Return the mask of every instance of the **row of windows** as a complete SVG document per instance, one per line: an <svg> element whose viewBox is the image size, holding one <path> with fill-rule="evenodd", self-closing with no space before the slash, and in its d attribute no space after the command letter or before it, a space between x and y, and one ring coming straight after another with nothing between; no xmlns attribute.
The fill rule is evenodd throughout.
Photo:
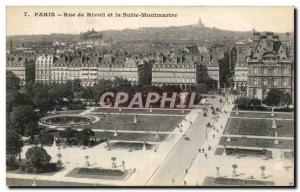
<svg viewBox="0 0 300 192"><path fill-rule="evenodd" d="M160 69L161 68L171 68L169 69L178 68L195 68L195 65L178 65L164 64L158 64L153 67Z"/></svg>
<svg viewBox="0 0 300 192"><path fill-rule="evenodd" d="M277 75L281 74L286 75L288 74L288 69L286 68L281 69L275 68L262 68L262 74L265 75ZM255 67L253 69L253 73L254 75L258 75L259 73L259 69L261 68Z"/></svg>
<svg viewBox="0 0 300 192"><path fill-rule="evenodd" d="M278 86L280 81L276 79L262 79L262 85L265 86L271 86L276 87ZM280 85L284 86L282 87L289 86L288 79L282 79L282 84ZM259 84L259 80L256 78L253 79L253 84L254 86L258 86Z"/></svg>
<svg viewBox="0 0 300 192"><path fill-rule="evenodd" d="M47 65L51 66L52 63L49 59L48 63L46 60L45 62L42 60L39 61L38 59L36 63L37 65L44 64L46 65L44 66L49 66Z"/></svg>
<svg viewBox="0 0 300 192"><path fill-rule="evenodd" d="M153 81L156 82L169 82L184 83L195 83L195 79L193 78L189 79L183 78L153 78Z"/></svg>
<svg viewBox="0 0 300 192"><path fill-rule="evenodd" d="M157 77L167 78L168 77L184 77L188 78L192 76L194 76L197 74L193 73L156 73L152 75L154 78Z"/></svg>

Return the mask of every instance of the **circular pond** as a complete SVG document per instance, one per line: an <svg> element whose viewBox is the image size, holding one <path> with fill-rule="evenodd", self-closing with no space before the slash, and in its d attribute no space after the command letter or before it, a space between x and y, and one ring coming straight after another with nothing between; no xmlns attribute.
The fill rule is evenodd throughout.
<svg viewBox="0 0 300 192"><path fill-rule="evenodd" d="M96 117L95 116L85 115L87 116L75 115L52 115L54 116L50 116L42 118L39 123L41 125L57 127L66 127L87 125L95 122L98 121Z"/></svg>

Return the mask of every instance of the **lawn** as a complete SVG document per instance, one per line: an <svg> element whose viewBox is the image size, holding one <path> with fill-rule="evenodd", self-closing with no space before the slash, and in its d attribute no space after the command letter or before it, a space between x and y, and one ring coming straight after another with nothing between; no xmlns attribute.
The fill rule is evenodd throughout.
<svg viewBox="0 0 300 192"><path fill-rule="evenodd" d="M137 141L154 142L160 142L165 140L169 135L167 134L159 134L157 138L156 135L157 134L141 133L118 133L118 136L115 137L113 132L96 132L95 135L97 137L102 137L110 138L110 140L118 140Z"/></svg>
<svg viewBox="0 0 300 192"><path fill-rule="evenodd" d="M230 178L218 177L220 178L209 177L205 177L203 184L203 186L273 186L274 184L275 183L270 181L252 180L238 179Z"/></svg>
<svg viewBox="0 0 300 192"><path fill-rule="evenodd" d="M241 117L258 118L274 118L271 115L271 111L270 113L260 112L253 112L239 111L239 113L240 114L236 115L236 112L232 112L231 115L233 117ZM274 117L277 118L290 119L294 119L294 113L277 112L273 113L275 114Z"/></svg>
<svg viewBox="0 0 300 192"><path fill-rule="evenodd" d="M230 118L227 123L224 132L224 134L228 134L228 130L229 134L238 135L247 135L268 136L275 136L275 132L274 131L276 130L279 137L294 137L294 121L276 120L277 129L270 128L272 127L272 120L264 119L240 119Z"/></svg>
<svg viewBox="0 0 300 192"><path fill-rule="evenodd" d="M219 145L233 146L248 147L270 148L285 149L293 149L294 147L294 141L292 140L279 140L279 144L274 144L274 139L265 139L247 138L245 137L241 138L231 138L231 141L229 142L225 141L227 140L227 137L222 137L219 143Z"/></svg>
<svg viewBox="0 0 300 192"><path fill-rule="evenodd" d="M231 148L227 148L226 151L226 155L237 156L244 157L248 156L261 157L265 157L272 158L272 151L267 151L256 149L247 149ZM223 155L224 153L224 148L217 148L215 151L215 155Z"/></svg>
<svg viewBox="0 0 300 192"><path fill-rule="evenodd" d="M178 124L182 121L184 117L172 116L165 117L161 116L145 116L137 115L137 123L133 123L134 117L134 115L125 114L119 115L120 114L116 115L99 115L99 116L101 120L95 123L92 127L94 129L98 129L113 130L116 128L119 130L145 131L155 131L159 128L159 131L173 131L177 124Z"/></svg>
<svg viewBox="0 0 300 192"><path fill-rule="evenodd" d="M185 115L189 114L191 110L187 109L180 110L168 109L153 108L151 113L150 110L151 109L139 109L141 108L134 109L128 108L124 108L120 109L123 111L119 111L119 109L115 108L99 108L92 112L107 113L137 113L154 114L170 114L170 115L174 114L181 115Z"/></svg>

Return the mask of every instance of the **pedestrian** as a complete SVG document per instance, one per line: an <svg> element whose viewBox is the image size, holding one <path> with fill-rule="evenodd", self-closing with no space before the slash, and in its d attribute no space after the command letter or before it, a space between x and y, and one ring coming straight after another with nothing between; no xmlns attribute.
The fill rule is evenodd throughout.
<svg viewBox="0 0 300 192"><path fill-rule="evenodd" d="M211 146L209 144L208 149L209 150L211 150Z"/></svg>
<svg viewBox="0 0 300 192"><path fill-rule="evenodd" d="M207 158L207 153L205 153L205 158Z"/></svg>
<svg viewBox="0 0 300 192"><path fill-rule="evenodd" d="M213 135L212 135L214 139L215 137L214 133Z"/></svg>
<svg viewBox="0 0 300 192"><path fill-rule="evenodd" d="M188 173L188 169L185 170L186 174Z"/></svg>

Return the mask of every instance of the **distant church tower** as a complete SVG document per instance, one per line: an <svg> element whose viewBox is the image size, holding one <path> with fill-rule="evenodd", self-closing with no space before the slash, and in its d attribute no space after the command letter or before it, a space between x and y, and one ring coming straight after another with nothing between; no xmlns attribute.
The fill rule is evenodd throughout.
<svg viewBox="0 0 300 192"><path fill-rule="evenodd" d="M201 18L199 18L197 25L199 27L205 27L203 23L202 22Z"/></svg>

